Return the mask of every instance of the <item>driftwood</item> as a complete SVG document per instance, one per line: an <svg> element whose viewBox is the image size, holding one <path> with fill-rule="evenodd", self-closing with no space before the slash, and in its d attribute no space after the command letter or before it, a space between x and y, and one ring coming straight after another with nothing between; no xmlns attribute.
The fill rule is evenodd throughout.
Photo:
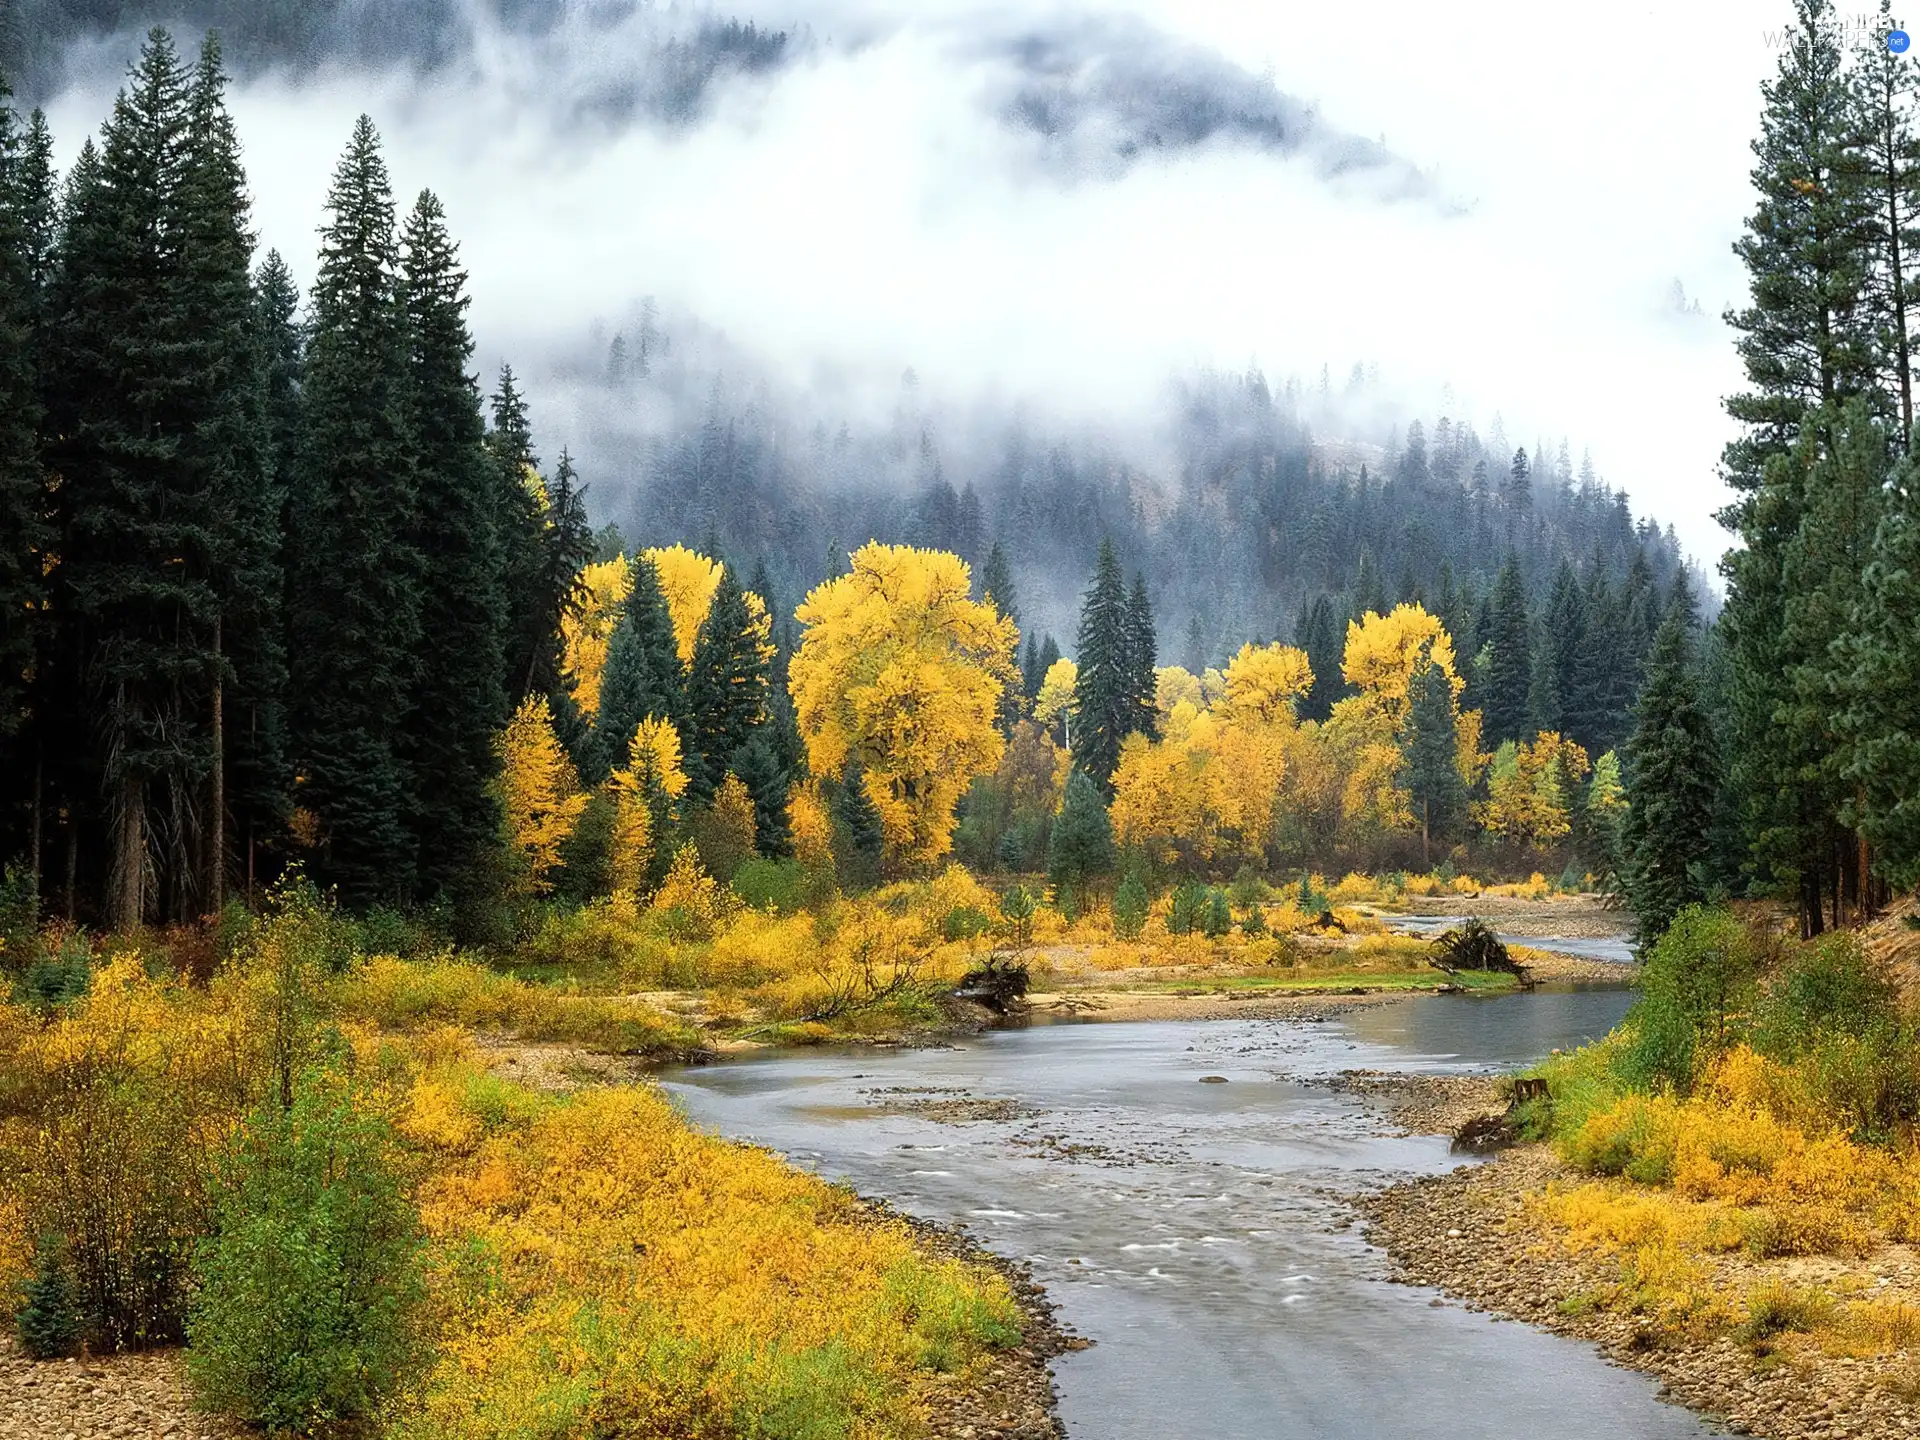
<svg viewBox="0 0 1920 1440"><path fill-rule="evenodd" d="M1483 920L1473 917L1436 938L1429 948L1428 963L1451 976L1465 971L1496 972L1514 975L1526 987L1532 984L1528 970L1514 960L1507 947Z"/></svg>
<svg viewBox="0 0 1920 1440"><path fill-rule="evenodd" d="M1499 1151L1518 1143L1520 1137L1516 1121L1520 1107L1529 1101L1551 1101L1547 1080L1540 1078L1517 1078L1512 1081L1509 1103L1505 1111L1497 1115L1483 1115L1470 1120L1456 1132L1450 1148L1456 1153L1487 1154Z"/></svg>
<svg viewBox="0 0 1920 1440"><path fill-rule="evenodd" d="M985 964L967 973L952 993L954 998L974 1001L1000 1014L1005 1014L1021 1006L1028 991L1030 979L1027 966L1023 963L999 963L991 956Z"/></svg>

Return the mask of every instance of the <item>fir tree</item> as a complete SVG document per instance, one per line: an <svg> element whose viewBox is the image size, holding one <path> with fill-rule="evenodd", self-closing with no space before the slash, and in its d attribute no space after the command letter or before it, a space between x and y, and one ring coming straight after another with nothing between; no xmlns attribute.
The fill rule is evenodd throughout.
<svg viewBox="0 0 1920 1440"><path fill-rule="evenodd" d="M485 441L494 466L495 531L499 541L506 602L506 652L509 702L515 705L533 690L549 688L544 681L555 668L553 615L545 587L548 503L537 481L538 457L533 451L528 411L510 365L503 365L491 404L491 424Z"/></svg>
<svg viewBox="0 0 1920 1440"><path fill-rule="evenodd" d="M1525 586L1517 556L1510 552L1490 598L1487 623L1482 635L1489 651L1489 666L1482 701L1488 742L1494 743L1525 738L1532 670L1530 626Z"/></svg>
<svg viewBox="0 0 1920 1440"><path fill-rule="evenodd" d="M1895 886L1908 889L1920 883L1920 792L1913 780L1920 772L1920 645L1915 642L1916 617L1920 617L1920 480L1909 462L1896 471L1862 585L1863 592L1857 617L1837 656L1853 669L1846 710L1840 719L1844 776L1856 793L1860 827L1878 852L1880 867Z"/></svg>
<svg viewBox="0 0 1920 1440"><path fill-rule="evenodd" d="M878 811L866 789L864 774L857 761L850 761L834 796L833 815L845 840L848 878L861 882L869 882L877 877L884 848L884 833Z"/></svg>
<svg viewBox="0 0 1920 1440"><path fill-rule="evenodd" d="M996 540L980 570L980 585L982 597L992 601L999 613L1013 619L1017 626L1020 620L1017 596L1010 567L1000 543Z"/></svg>
<svg viewBox="0 0 1920 1440"><path fill-rule="evenodd" d="M1626 793L1628 809L1622 828L1622 876L1628 899L1637 916L1643 944L1657 939L1681 909L1706 897L1704 865L1708 861L1719 771L1714 735L1699 701L1688 626L1675 615L1659 631L1627 758Z"/></svg>
<svg viewBox="0 0 1920 1440"><path fill-rule="evenodd" d="M753 802L755 822L755 846L759 854L772 858L784 858L794 853L789 811L791 780L789 769L779 753L773 725L758 727L748 743L735 755L731 769L744 785Z"/></svg>
<svg viewBox="0 0 1920 1440"><path fill-rule="evenodd" d="M633 586L610 641L596 723L596 770L600 776L623 762L640 721L650 716L664 718L683 730L687 724L683 675L670 618L654 566L643 555L632 560Z"/></svg>
<svg viewBox="0 0 1920 1440"><path fill-rule="evenodd" d="M1457 711L1452 685L1445 672L1432 662L1429 647L1423 647L1408 682L1408 706L1402 778L1420 822L1424 864L1431 865L1432 838L1450 836L1465 816L1466 795L1457 760Z"/></svg>
<svg viewBox="0 0 1920 1440"><path fill-rule="evenodd" d="M691 795L702 801L712 796L733 756L746 745L766 714L767 662L762 635L739 584L727 570L722 575L697 639L688 673L686 700L688 742L686 763Z"/></svg>
<svg viewBox="0 0 1920 1440"><path fill-rule="evenodd" d="M1075 764L1105 791L1109 790L1123 739L1137 727L1136 678L1130 666L1128 636L1130 604L1121 569L1110 539L1100 546L1094 581L1083 602L1077 642L1077 679L1075 684L1073 754Z"/></svg>
<svg viewBox="0 0 1920 1440"><path fill-rule="evenodd" d="M1128 599L1123 623L1124 657L1123 671L1132 713L1127 730L1145 735L1150 739L1159 739L1157 701L1157 645L1154 617L1143 574L1137 574Z"/></svg>
<svg viewBox="0 0 1920 1440"><path fill-rule="evenodd" d="M501 819L493 781L499 767L493 738L506 719L506 596L494 493L477 382L467 369L474 347L466 322L466 279L437 197L422 191L406 223L399 300L405 319L407 354L403 396L412 443L417 501L409 539L430 569L420 594L420 620L412 657L412 691L399 743L419 803L412 823L418 846L418 882L422 896L455 898L470 887L483 853L497 842Z"/></svg>
<svg viewBox="0 0 1920 1440"><path fill-rule="evenodd" d="M1341 662L1344 649L1344 634L1331 599L1323 594L1313 600L1296 624L1296 643L1307 656L1313 679L1311 688L1298 706L1300 719L1324 722L1330 716L1333 705L1341 698L1344 685Z"/></svg>
<svg viewBox="0 0 1920 1440"><path fill-rule="evenodd" d="M0 75L0 613L6 617L0 624L0 768L21 775L26 767L15 768L11 741L24 728L26 684L39 636L31 622L43 603L42 556L51 539L43 518L44 495L38 442L40 378L36 362L38 294L33 253L34 202L29 192L27 148L17 128L4 78Z"/></svg>
<svg viewBox="0 0 1920 1440"><path fill-rule="evenodd" d="M408 336L399 296L398 255L388 174L372 122L361 116L329 191L302 388L304 412L290 517L289 588L300 600L289 612L295 750L303 779L300 802L319 822L318 870L351 904L405 896L411 891L416 848L408 824L416 809L395 738L408 723L412 663L419 650L422 564L415 546L416 504L407 420Z"/></svg>
<svg viewBox="0 0 1920 1440"><path fill-rule="evenodd" d="M1114 847L1106 802L1097 785L1087 776L1077 771L1069 777L1060 813L1052 826L1048 856L1049 880L1058 892L1068 887L1080 891L1089 880L1111 873L1114 862Z"/></svg>

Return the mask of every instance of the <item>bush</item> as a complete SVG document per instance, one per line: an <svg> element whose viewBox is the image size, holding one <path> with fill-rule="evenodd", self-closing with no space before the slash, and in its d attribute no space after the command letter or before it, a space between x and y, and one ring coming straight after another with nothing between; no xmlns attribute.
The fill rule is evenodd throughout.
<svg viewBox="0 0 1920 1440"><path fill-rule="evenodd" d="M1243 865L1235 875L1229 887L1229 897L1233 904L1243 908L1256 905L1271 897L1271 889L1258 871L1249 865Z"/></svg>
<svg viewBox="0 0 1920 1440"><path fill-rule="evenodd" d="M1166 928L1170 934L1183 935L1193 933L1200 925L1202 912L1206 904L1208 893L1204 887L1190 881L1177 886L1172 895Z"/></svg>
<svg viewBox="0 0 1920 1440"><path fill-rule="evenodd" d="M1150 897L1144 883L1136 871L1129 871L1116 890L1113 902L1113 925L1116 936L1128 940L1138 939L1144 930L1150 907Z"/></svg>
<svg viewBox="0 0 1920 1440"><path fill-rule="evenodd" d="M64 1242L57 1237L44 1237L36 1244L33 1273L21 1288L21 1305L16 1317L16 1333L22 1350L33 1359L54 1359L71 1353L82 1337L82 1321Z"/></svg>
<svg viewBox="0 0 1920 1440"><path fill-rule="evenodd" d="M1631 1039L1621 1058L1624 1075L1637 1086L1669 1085L1683 1095L1691 1090L1697 1068L1732 1044L1754 995L1761 958L1755 937L1728 910L1691 906L1683 910L1646 956L1641 979L1642 995L1627 1018Z"/></svg>
<svg viewBox="0 0 1920 1440"><path fill-rule="evenodd" d="M215 1231L196 1251L196 1290L189 1313L188 1374L200 1403L274 1432L367 1419L411 1366L414 1309L422 1295L417 1220L387 1157L386 1123L358 1109L336 1079L309 1071L298 1087L291 1111L271 1103L249 1116L221 1165L214 1193Z"/></svg>
<svg viewBox="0 0 1920 1440"><path fill-rule="evenodd" d="M1054 899L1054 908L1066 925L1071 926L1077 923L1080 917L1081 909L1079 898L1073 885L1069 883L1057 887Z"/></svg>
<svg viewBox="0 0 1920 1440"><path fill-rule="evenodd" d="M992 925L991 916L976 907L962 905L950 909L942 919L941 929L943 940L955 943L973 940L989 931Z"/></svg>
<svg viewBox="0 0 1920 1440"><path fill-rule="evenodd" d="M1248 907L1247 912L1241 923L1242 932L1250 937L1264 936L1268 930L1262 906L1257 902Z"/></svg>
<svg viewBox="0 0 1920 1440"><path fill-rule="evenodd" d="M806 907L815 888L815 877L801 861L791 858L773 859L756 856L745 861L735 870L730 887L745 905L756 910L771 909L780 914L792 914Z"/></svg>
<svg viewBox="0 0 1920 1440"><path fill-rule="evenodd" d="M1234 926L1227 894L1222 889L1215 888L1207 892L1206 902L1199 918L1199 923L1203 934L1212 939L1220 939L1229 934Z"/></svg>

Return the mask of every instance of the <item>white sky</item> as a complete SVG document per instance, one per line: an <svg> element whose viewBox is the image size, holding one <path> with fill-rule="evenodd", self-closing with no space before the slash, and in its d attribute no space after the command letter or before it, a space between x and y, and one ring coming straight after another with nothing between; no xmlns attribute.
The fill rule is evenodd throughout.
<svg viewBox="0 0 1920 1440"><path fill-rule="evenodd" d="M428 87L400 76L254 84L234 94L262 235L307 279L326 182L356 112L370 110L383 132L402 203L424 184L441 192L471 273L484 374L500 355L613 317L644 292L692 309L799 381L823 358L892 379L911 363L931 392L1033 396L1084 417L1136 415L1174 366L1258 362L1272 379L1365 361L1430 419L1446 383L1483 435L1498 410L1514 443L1565 437L1709 565L1724 547L1715 459L1729 432L1718 400L1739 378L1720 312L1745 294L1730 248L1745 214L1759 84L1775 61L1766 34L1791 18L1788 0L1699 0L1683 6L1576 7L1379 0L1364 12L1297 0L1100 0L1052 10L940 0L894 6L746 0L734 13L810 21L816 36L840 38L871 22L882 38L860 47L837 44L764 91L736 93L691 134L557 139L543 106L570 83L561 65L512 46L483 51L481 73ZM1326 184L1307 166L1230 148L1138 165L1123 177L1066 184L1030 162L1026 141L993 122L981 96L991 76L963 50L966 38L1048 15L1133 15L1274 80L1341 129L1376 138L1420 167L1465 213ZM65 156L104 114L106 96L88 92L50 106ZM1690 322L1664 310L1676 277L1707 314ZM617 33L568 64L618 64Z"/></svg>

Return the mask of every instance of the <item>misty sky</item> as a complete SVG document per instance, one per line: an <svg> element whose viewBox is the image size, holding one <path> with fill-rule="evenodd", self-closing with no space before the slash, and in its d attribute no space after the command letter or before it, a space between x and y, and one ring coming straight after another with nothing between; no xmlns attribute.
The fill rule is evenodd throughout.
<svg viewBox="0 0 1920 1440"><path fill-rule="evenodd" d="M1738 376L1720 312L1744 293L1730 245L1748 208L1748 144L1786 0L1618 8L1380 0L1364 12L1284 0L1105 0L1061 7L938 0L892 6L791 2L720 7L719 13L809 29L791 64L719 85L693 124L579 118L580 103L642 63L646 17L606 29L569 25L539 41L490 33L450 72L256 77L234 91L262 235L308 279L326 180L358 110L375 115L403 198L427 184L441 193L472 273L483 368L615 319L643 293L700 315L800 385L824 362L892 384L910 363L930 390L963 400L1033 398L1083 419L1137 415L1179 366L1259 364L1274 379L1377 361L1383 381L1430 417L1450 384L1453 412L1486 430L1498 410L1511 440L1590 443L1599 470L1709 562L1723 549L1715 459L1728 431L1718 401ZM1125 95L1141 75L1173 86L1265 85L1315 108L1304 145L1278 149L1238 132L1124 159ZM1049 136L1007 121L1038 35L1057 90L1087 100L1071 132ZM110 84L82 82L49 105L65 159L105 113ZM1672 310L1676 278L1705 314ZM1373 159L1343 166L1363 140Z"/></svg>

